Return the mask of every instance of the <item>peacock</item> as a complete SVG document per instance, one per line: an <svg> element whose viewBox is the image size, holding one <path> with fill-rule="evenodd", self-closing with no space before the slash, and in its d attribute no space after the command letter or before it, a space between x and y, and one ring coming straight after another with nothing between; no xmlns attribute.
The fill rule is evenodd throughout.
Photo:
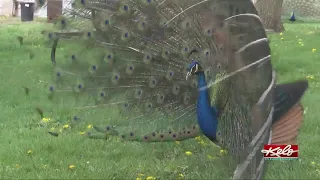
<svg viewBox="0 0 320 180"><path fill-rule="evenodd" d="M135 0L76 0L72 2L73 8L55 20L54 26L42 31L47 42L51 47L52 78L47 88L48 98L53 104L52 110L61 119L68 122L72 128L79 129L89 123L93 124L94 129L85 135L90 138L101 138L118 137L125 141L156 142L180 141L192 138L203 134L214 143L226 149L230 154L239 155L248 145L256 134L256 130L252 128L252 108L270 85L273 75L268 38L255 8L250 0ZM273 96L273 130L272 143L294 143L303 118L303 108L299 102L308 86L308 81L300 80L292 83L276 85ZM49 131L50 135L59 136L59 132ZM265 110L270 112L271 106Z"/></svg>
<svg viewBox="0 0 320 180"><path fill-rule="evenodd" d="M295 13L293 12L292 12L290 17L289 20L293 22L296 21Z"/></svg>

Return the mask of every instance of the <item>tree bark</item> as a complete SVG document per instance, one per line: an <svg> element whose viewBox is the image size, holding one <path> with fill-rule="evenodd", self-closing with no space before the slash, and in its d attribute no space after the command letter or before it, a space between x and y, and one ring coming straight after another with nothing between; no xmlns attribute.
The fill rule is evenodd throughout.
<svg viewBox="0 0 320 180"><path fill-rule="evenodd" d="M284 31L284 27L282 22L281 20L282 8L283 0L256 0L255 5L258 13L265 27L265 29L270 29L276 32L280 32Z"/></svg>
<svg viewBox="0 0 320 180"><path fill-rule="evenodd" d="M18 16L19 12L18 13L19 7L19 2L17 0L13 0L13 5L12 16L14 17Z"/></svg>

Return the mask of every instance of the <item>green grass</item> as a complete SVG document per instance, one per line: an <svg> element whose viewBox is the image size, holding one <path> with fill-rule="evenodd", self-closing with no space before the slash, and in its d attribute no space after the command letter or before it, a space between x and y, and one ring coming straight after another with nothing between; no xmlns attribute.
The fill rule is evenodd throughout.
<svg viewBox="0 0 320 180"><path fill-rule="evenodd" d="M39 115L34 111L33 107L46 104L46 84L52 70L50 59L50 49L44 45L40 32L47 25L40 23L22 23L1 25L0 32L0 75L1 79L0 84L0 112L1 116L0 125L0 142L2 146L0 150L0 179L7 179L21 178L26 179L42 179L46 178L65 179L77 178L96 179L135 179L139 173L145 174L142 178L149 176L165 179L179 178L181 173L187 179L212 179L222 177L227 177L227 173L219 168L221 162L217 157L217 148L204 140L208 145L199 145L195 139L177 143L152 144L133 142L124 143L115 139L107 141L93 140L85 138L77 134L72 134L65 136L54 137L47 135L45 129L38 126L40 119ZM310 88L302 101L306 110L305 120L299 136L300 154L300 160L287 162L269 162L266 175L266 179L309 179L320 178L320 156L316 154L320 147L319 122L317 118L320 114L319 109L320 93L320 46L320 23L285 24L286 31L282 35L276 34L270 35L273 56L272 60L278 76L278 82L284 82L304 78L311 75L315 78L310 80ZM21 48L16 39L18 35L23 36L25 43ZM23 90L23 86L30 87L30 95L26 96ZM71 163L76 166L73 170L67 168ZM185 151L191 151L194 155L186 156ZM316 52L312 53L312 48L318 48ZM45 114L46 117L54 118L49 114ZM298 43L300 38L304 46ZM29 149L32 153L28 154Z"/></svg>

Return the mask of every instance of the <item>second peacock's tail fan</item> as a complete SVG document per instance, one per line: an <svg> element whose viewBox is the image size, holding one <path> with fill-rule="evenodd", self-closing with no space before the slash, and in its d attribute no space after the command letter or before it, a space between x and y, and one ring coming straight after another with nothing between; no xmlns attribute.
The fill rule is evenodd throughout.
<svg viewBox="0 0 320 180"><path fill-rule="evenodd" d="M272 76L271 64L269 60L270 51L264 29L254 7L250 1L246 0L144 0L130 1L108 0L104 1L88 0L78 0L73 3L73 9L69 9L64 16L57 18L54 31L46 30L45 35L49 42L53 43L53 50L51 56L53 64L53 80L48 89L49 97L54 103L53 110L59 113L59 119L69 120L72 128L81 130L86 125L93 125L96 132L106 135L116 135L125 140L146 141L169 141L182 140L198 136L201 132L197 122L197 107L198 93L203 90L198 90L198 78L193 76L187 80L188 67L192 61L198 62L204 70L207 86L203 89L209 90L211 98L211 104L217 108L219 117L216 143L227 149L230 153L240 156L254 135L251 129L251 109L270 84ZM97 137L91 132L88 137Z"/></svg>

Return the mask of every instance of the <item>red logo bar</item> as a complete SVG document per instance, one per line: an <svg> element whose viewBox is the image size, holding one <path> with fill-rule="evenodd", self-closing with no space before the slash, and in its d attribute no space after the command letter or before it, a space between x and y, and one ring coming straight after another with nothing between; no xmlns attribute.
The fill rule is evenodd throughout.
<svg viewBox="0 0 320 180"><path fill-rule="evenodd" d="M270 160L286 160L297 159L298 157L298 145L281 145L272 144L268 145L264 145L264 149L260 151L264 154L264 158Z"/></svg>

